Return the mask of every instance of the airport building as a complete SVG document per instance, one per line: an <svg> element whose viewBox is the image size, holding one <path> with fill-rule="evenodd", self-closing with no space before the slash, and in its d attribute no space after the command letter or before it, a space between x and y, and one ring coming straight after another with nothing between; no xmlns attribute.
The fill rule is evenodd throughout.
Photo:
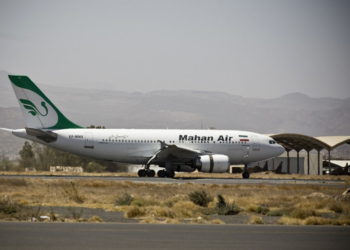
<svg viewBox="0 0 350 250"><path fill-rule="evenodd" d="M286 151L284 154L279 157L251 164L250 167L255 167L267 171L273 171L279 173L294 173L312 175L319 175L331 173L334 174L349 174L349 169L350 161L333 161L331 151L345 144L350 144L350 136L333 136L313 137L300 134L284 133L282 134L269 135L280 144L285 147ZM326 159L321 159L322 152ZM343 171L339 171L339 167L343 167Z"/></svg>

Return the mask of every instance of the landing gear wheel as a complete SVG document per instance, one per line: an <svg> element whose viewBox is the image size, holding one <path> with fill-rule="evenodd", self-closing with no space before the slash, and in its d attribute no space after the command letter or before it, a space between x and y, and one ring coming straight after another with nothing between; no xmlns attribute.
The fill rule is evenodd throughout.
<svg viewBox="0 0 350 250"><path fill-rule="evenodd" d="M147 173L146 175L146 170L145 169L141 169L139 170L138 171L138 176L141 177L146 177Z"/></svg>
<svg viewBox="0 0 350 250"><path fill-rule="evenodd" d="M242 175L243 179L249 179L250 175L249 172L243 172Z"/></svg>
<svg viewBox="0 0 350 250"><path fill-rule="evenodd" d="M171 171L166 171L166 177L170 178L174 178L175 174L175 172Z"/></svg>
<svg viewBox="0 0 350 250"><path fill-rule="evenodd" d="M167 177L166 176L166 171L164 170L160 170L157 172L157 176L161 178Z"/></svg>
<svg viewBox="0 0 350 250"><path fill-rule="evenodd" d="M146 170L146 175L149 177L154 177L155 175L155 171L151 169L147 171Z"/></svg>

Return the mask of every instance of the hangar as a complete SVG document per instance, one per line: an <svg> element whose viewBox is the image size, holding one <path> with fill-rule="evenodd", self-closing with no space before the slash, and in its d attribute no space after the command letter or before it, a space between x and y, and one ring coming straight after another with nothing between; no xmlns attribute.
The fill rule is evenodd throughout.
<svg viewBox="0 0 350 250"><path fill-rule="evenodd" d="M330 136L314 137L306 135L301 134L289 133L282 133L278 134L269 135L280 144L285 147L286 151L286 173L291 173L291 161L290 152L296 152L296 160L292 162L296 165L296 173L315 174L322 175L321 152L323 150L327 150L328 154L328 166L330 172L331 164L331 151L336 148L342 145L346 144L350 144L350 136ZM311 173L310 168L310 151L317 151L316 162L316 172ZM306 163L305 171L301 171L300 151L306 151L305 159Z"/></svg>

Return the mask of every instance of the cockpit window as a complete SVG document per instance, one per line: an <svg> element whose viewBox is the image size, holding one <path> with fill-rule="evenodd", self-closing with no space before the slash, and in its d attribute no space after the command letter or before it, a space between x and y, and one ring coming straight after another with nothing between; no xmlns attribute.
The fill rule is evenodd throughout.
<svg viewBox="0 0 350 250"><path fill-rule="evenodd" d="M269 144L275 144L277 143L273 140L269 140Z"/></svg>

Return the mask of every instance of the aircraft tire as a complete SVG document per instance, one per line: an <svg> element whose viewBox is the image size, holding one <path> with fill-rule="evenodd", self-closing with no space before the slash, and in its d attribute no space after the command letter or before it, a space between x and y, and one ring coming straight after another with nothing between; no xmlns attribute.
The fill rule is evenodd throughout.
<svg viewBox="0 0 350 250"><path fill-rule="evenodd" d="M148 177L154 177L155 175L155 171L151 169L147 171L146 174Z"/></svg>
<svg viewBox="0 0 350 250"><path fill-rule="evenodd" d="M169 178L174 178L175 174L175 172L173 171L166 171L166 177Z"/></svg>
<svg viewBox="0 0 350 250"><path fill-rule="evenodd" d="M141 169L139 170L138 171L138 176L141 177L146 177L147 175L145 169Z"/></svg>
<svg viewBox="0 0 350 250"><path fill-rule="evenodd" d="M242 174L242 178L245 179L249 179L250 175L249 172L243 172Z"/></svg>
<svg viewBox="0 0 350 250"><path fill-rule="evenodd" d="M157 176L160 178L162 178L166 177L166 171L164 170L160 170L157 172Z"/></svg>

